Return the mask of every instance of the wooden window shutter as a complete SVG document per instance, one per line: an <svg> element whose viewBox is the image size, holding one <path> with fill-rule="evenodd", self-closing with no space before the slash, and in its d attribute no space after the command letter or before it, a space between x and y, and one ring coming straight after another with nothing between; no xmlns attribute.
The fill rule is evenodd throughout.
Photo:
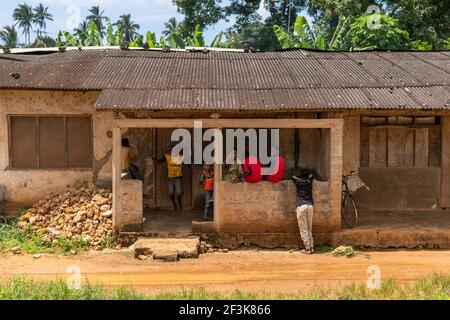
<svg viewBox="0 0 450 320"><path fill-rule="evenodd" d="M92 167L92 134L91 117L67 117L66 120L67 153L68 165L70 167L79 167L81 168Z"/></svg>
<svg viewBox="0 0 450 320"><path fill-rule="evenodd" d="M39 158L40 168L57 168L66 166L65 153L64 117L39 117Z"/></svg>
<svg viewBox="0 0 450 320"><path fill-rule="evenodd" d="M11 166L19 168L38 168L38 163L37 118L35 117L10 117L10 150Z"/></svg>

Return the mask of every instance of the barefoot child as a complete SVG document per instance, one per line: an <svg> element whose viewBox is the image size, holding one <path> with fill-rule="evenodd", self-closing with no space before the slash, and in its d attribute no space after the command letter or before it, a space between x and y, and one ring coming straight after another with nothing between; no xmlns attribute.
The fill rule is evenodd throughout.
<svg viewBox="0 0 450 320"><path fill-rule="evenodd" d="M206 222L209 218L209 208L210 208L213 201L214 179L214 169L212 165L206 165L206 163L203 167L201 178L200 182L205 192L205 201L204 214L203 218Z"/></svg>

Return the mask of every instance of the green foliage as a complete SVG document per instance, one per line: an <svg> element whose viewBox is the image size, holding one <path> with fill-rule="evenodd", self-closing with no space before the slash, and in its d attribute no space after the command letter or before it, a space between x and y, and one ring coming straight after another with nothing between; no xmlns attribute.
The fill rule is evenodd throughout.
<svg viewBox="0 0 450 320"><path fill-rule="evenodd" d="M200 25L196 25L193 37L193 41L192 42L193 46L197 47L201 47L205 46L205 42L203 34L203 30L201 26Z"/></svg>
<svg viewBox="0 0 450 320"><path fill-rule="evenodd" d="M100 32L95 22L91 21L89 25L88 32L85 39L85 44L83 45L90 46L102 46L102 37Z"/></svg>
<svg viewBox="0 0 450 320"><path fill-rule="evenodd" d="M36 48L46 48L55 47L56 45L56 40L48 36L38 36L35 40L31 45L31 47Z"/></svg>
<svg viewBox="0 0 450 320"><path fill-rule="evenodd" d="M102 249L106 249L107 248L111 249L115 247L117 243L116 244L116 239L112 236L105 236L104 238L100 240L99 245Z"/></svg>
<svg viewBox="0 0 450 320"><path fill-rule="evenodd" d="M16 25L17 25L22 29L23 33L25 36L25 41L27 45L31 44L31 35L32 26L34 22L34 18L35 18L32 7L25 3L21 4L19 4L17 8L14 9L12 17L16 21Z"/></svg>
<svg viewBox="0 0 450 320"><path fill-rule="evenodd" d="M410 42L410 48L411 50L420 51L428 51L433 50L433 46L429 42L420 40L418 40Z"/></svg>
<svg viewBox="0 0 450 320"><path fill-rule="evenodd" d="M77 253L81 251L85 251L89 249L89 244L86 240L81 237L80 236L70 240L63 236L58 236L57 239L57 243L54 244L54 246L59 246L60 250L64 253Z"/></svg>
<svg viewBox="0 0 450 320"><path fill-rule="evenodd" d="M349 246L340 246L333 250L332 253L335 256L344 256L348 258L350 258L356 256L356 252L353 247Z"/></svg>
<svg viewBox="0 0 450 320"><path fill-rule="evenodd" d="M348 44L349 42L346 38L346 34L350 27L351 18L342 19L338 25L330 42L329 43L323 35L316 35L306 18L302 16L298 16L294 24L294 30L293 35L286 33L279 25L274 25L274 31L282 48L306 48L322 50L348 50Z"/></svg>
<svg viewBox="0 0 450 320"><path fill-rule="evenodd" d="M115 31L109 18L105 18L106 22L106 41L108 46L119 46L123 43L124 39L123 28L122 30L122 25L119 24L116 31Z"/></svg>
<svg viewBox="0 0 450 320"><path fill-rule="evenodd" d="M224 36L224 32L222 31L220 31L213 39L211 43L210 47L220 48L222 47L226 47L226 44L222 42L222 40Z"/></svg>
<svg viewBox="0 0 450 320"><path fill-rule="evenodd" d="M80 289L73 289L68 286L66 281L59 279L52 281L39 281L24 277L15 277L0 283L0 300L142 300L146 299L159 300L223 300L227 299L234 300L280 300L284 299L295 300L327 300L331 299L344 300L391 300L395 299L434 300L450 300L450 275L436 273L420 279L411 285L400 285L397 281L389 279L382 281L380 289L368 290L366 284L352 284L332 289L324 288L314 288L310 290L293 293L261 292L246 292L238 290L228 293L209 291L202 288L192 290L184 288L178 291L166 291L153 295L145 295L137 293L134 289L122 286L110 290L99 284L93 285L86 281L82 284Z"/></svg>
<svg viewBox="0 0 450 320"><path fill-rule="evenodd" d="M411 39L418 39L430 43L434 49L444 49L443 44L443 40L449 36L450 28L450 1L446 0L385 0L387 13L394 18L398 19L400 27L409 32Z"/></svg>
<svg viewBox="0 0 450 320"><path fill-rule="evenodd" d="M4 47L12 49L12 48L16 48L18 45L19 38L18 33L14 25L10 26L4 26L2 30L0 32L0 42L1 40L2 44L0 47Z"/></svg>
<svg viewBox="0 0 450 320"><path fill-rule="evenodd" d="M15 247L18 247L25 253L33 254L38 253L54 253L59 252L68 253L70 252L75 253L89 249L89 243L81 237L76 237L70 240L63 236L59 236L54 243L45 239L42 234L33 231L29 228L24 230L19 227L16 218L7 224L0 224L0 252L7 251ZM113 246L115 243L113 238L108 237L102 240L105 248Z"/></svg>
<svg viewBox="0 0 450 320"><path fill-rule="evenodd" d="M224 17L224 12L220 5L219 1L215 0L172 0L173 4L177 7L178 11L184 16L184 20L179 24L177 30L182 38L189 38L194 34L198 25L202 30L208 26L216 23Z"/></svg>
<svg viewBox="0 0 450 320"><path fill-rule="evenodd" d="M9 250L15 247L19 247L23 252L32 254L39 253L51 253L56 252L51 242L46 241L40 233L35 233L31 231L31 229L22 230L22 229L18 227L16 219L6 224L0 224L0 252Z"/></svg>
<svg viewBox="0 0 450 320"><path fill-rule="evenodd" d="M385 49L397 50L408 49L409 40L409 36L408 32L399 28L398 21L395 19L383 14L372 14L357 18L355 22L351 26L349 34L354 50Z"/></svg>
<svg viewBox="0 0 450 320"><path fill-rule="evenodd" d="M320 245L316 246L316 251L320 252L329 253L327 252L332 252L334 249L334 247L328 244L322 244L324 245Z"/></svg>
<svg viewBox="0 0 450 320"><path fill-rule="evenodd" d="M450 50L450 38L445 39L447 40L443 40L443 42L442 49L445 50Z"/></svg>

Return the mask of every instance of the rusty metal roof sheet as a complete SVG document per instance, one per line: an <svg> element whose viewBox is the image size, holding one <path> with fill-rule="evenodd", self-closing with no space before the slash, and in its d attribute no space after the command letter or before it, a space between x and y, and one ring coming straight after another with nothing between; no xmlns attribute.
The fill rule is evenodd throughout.
<svg viewBox="0 0 450 320"><path fill-rule="evenodd" d="M95 106L100 109L181 109L278 110L342 108L449 108L450 55L446 52L325 52L301 50L261 53L243 53L214 51L202 52L102 49L90 50L73 50L34 56L23 54L0 54L0 88L42 89L55 90L95 90L103 91Z"/></svg>
<svg viewBox="0 0 450 320"><path fill-rule="evenodd" d="M331 109L363 109L367 108L378 109L445 109L450 107L450 96L444 87L406 87L402 88L318 88L292 89L254 89L250 90L234 89L147 89L143 90L129 89L111 89L103 90L95 105L98 110L136 110L140 109L157 110L208 110L257 111L292 110L306 109L310 110Z"/></svg>

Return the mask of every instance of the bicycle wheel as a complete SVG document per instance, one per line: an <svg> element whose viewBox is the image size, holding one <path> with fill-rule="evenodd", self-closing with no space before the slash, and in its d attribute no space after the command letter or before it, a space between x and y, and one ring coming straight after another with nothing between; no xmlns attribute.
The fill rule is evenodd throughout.
<svg viewBox="0 0 450 320"><path fill-rule="evenodd" d="M343 193L342 201L342 205L341 210L343 219L348 226L352 228L356 226L358 222L358 213L356 205L356 203L353 196L347 192Z"/></svg>

